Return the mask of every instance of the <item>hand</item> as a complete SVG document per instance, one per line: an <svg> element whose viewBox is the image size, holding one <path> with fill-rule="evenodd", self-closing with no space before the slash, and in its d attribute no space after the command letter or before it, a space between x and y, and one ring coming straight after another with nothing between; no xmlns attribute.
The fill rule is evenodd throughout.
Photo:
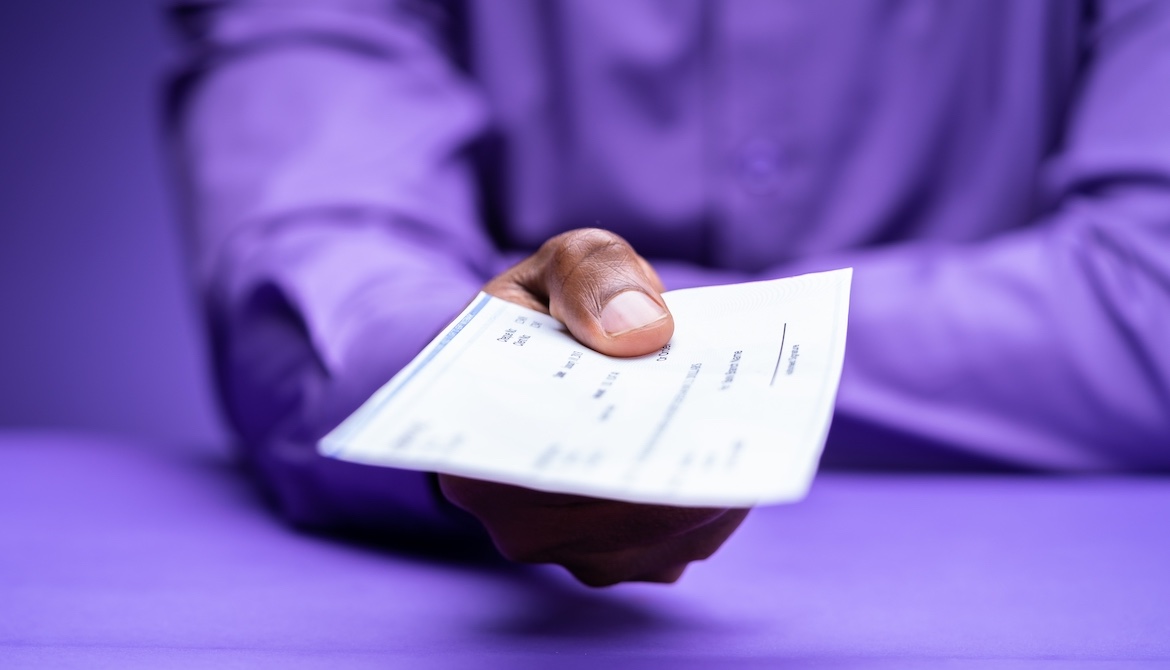
<svg viewBox="0 0 1170 670"><path fill-rule="evenodd" d="M440 488L451 502L475 516L485 526L499 550L509 559L524 562L561 564L586 585L603 586L625 581L676 582L691 561L702 560L714 553L747 515L748 509L688 508L637 504L536 491L525 488L440 474ZM655 352L670 340L675 324L661 297L663 287L652 267L619 236L597 229L580 229L554 237L528 258L486 284L486 293L547 313L562 322L579 341L600 353L616 356L636 356Z"/></svg>

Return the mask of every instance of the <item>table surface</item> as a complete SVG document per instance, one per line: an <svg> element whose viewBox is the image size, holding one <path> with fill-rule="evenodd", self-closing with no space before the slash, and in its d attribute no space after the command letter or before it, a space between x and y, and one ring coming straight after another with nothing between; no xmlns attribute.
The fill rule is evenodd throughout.
<svg viewBox="0 0 1170 670"><path fill-rule="evenodd" d="M515 566L496 559L441 556L295 532L278 522L227 459L211 452L68 434L0 431L0 667L169 668L202 667L456 668L695 667L1170 667L1170 478L822 474L801 504L756 510L720 552L672 586L634 584L596 590L579 586L558 568Z"/></svg>

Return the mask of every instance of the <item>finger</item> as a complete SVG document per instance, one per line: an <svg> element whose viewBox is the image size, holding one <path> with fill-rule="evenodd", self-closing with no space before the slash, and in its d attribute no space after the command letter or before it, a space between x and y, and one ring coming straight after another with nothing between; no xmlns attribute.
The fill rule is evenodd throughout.
<svg viewBox="0 0 1170 670"><path fill-rule="evenodd" d="M545 492L516 486L443 474L438 475L441 491L449 501L475 516L487 527L504 555L513 560L525 562L558 562L570 556L599 555L650 546L688 536L698 537L712 535L711 527L716 526L730 515L746 514L746 510L729 510L721 508L691 508L631 503L567 494Z"/></svg>
<svg viewBox="0 0 1170 670"><path fill-rule="evenodd" d="M583 584L597 587L632 581L670 583L677 581L691 562L705 560L715 553L746 517L748 509L730 509L699 529L646 546L631 547L616 551L565 556L562 560L551 561L562 564Z"/></svg>
<svg viewBox="0 0 1170 670"><path fill-rule="evenodd" d="M536 255L540 271L530 273L526 278L530 292L547 296L550 313L564 324L578 340L596 351L612 356L636 356L652 353L668 343L674 331L674 322L661 296L662 284L653 269L619 236L600 229L582 229L563 234L549 241Z"/></svg>
<svg viewBox="0 0 1170 670"><path fill-rule="evenodd" d="M616 569L611 565L599 565L590 562L563 566L580 582L584 585L597 588L610 586L626 582L644 582L670 584L679 580L688 566L686 562L663 567L654 567L642 572L631 572L625 569Z"/></svg>
<svg viewBox="0 0 1170 670"><path fill-rule="evenodd" d="M617 502L565 494L552 494L519 487L440 474L440 486L447 499L476 516L484 524L501 554L512 560L529 563L554 563L564 566L582 583L596 587L630 581L676 582L690 562L706 559L724 543L748 514L748 509L682 508Z"/></svg>

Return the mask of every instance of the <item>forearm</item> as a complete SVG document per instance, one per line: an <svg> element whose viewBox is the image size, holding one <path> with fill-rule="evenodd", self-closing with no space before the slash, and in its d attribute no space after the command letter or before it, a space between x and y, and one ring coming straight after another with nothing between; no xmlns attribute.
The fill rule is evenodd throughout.
<svg viewBox="0 0 1170 670"><path fill-rule="evenodd" d="M224 405L245 446L245 455L287 516L300 524L441 528L447 517L424 474L338 463L316 455L314 442L403 366L492 275L498 260L477 226L471 185L458 153L482 125L482 111L474 93L439 57L419 26L390 5L319 1L280 5L259 2L204 6L202 14L189 16L193 31L192 63L176 88L172 129L185 187L197 279L212 332L214 355Z"/></svg>
<svg viewBox="0 0 1170 670"><path fill-rule="evenodd" d="M1099 202L1096 207L1062 212L1033 229L980 245L936 248L916 245L826 259L822 262L855 266L848 350L838 398L838 422L827 451L828 463L902 466L925 460L942 464L995 465L1064 470L1145 470L1170 468L1170 421L1167 417L1170 353L1164 345L1170 314L1170 237L1151 217L1142 224L1117 217L1118 202ZM1117 196L1152 215L1170 209L1170 196L1134 193Z"/></svg>

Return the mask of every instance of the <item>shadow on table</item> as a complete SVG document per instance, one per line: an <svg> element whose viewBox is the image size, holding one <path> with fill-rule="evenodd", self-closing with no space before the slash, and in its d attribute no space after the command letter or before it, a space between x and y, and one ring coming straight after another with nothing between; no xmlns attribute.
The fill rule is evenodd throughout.
<svg viewBox="0 0 1170 670"><path fill-rule="evenodd" d="M586 591L584 587L561 580L542 579L539 574L529 574L521 585L526 589L529 606L515 611L509 618L485 624L482 629L486 633L507 638L521 638L614 639L643 637L647 634L669 632L678 633L709 628L705 623L683 617L646 602L632 601L618 590L602 591Z"/></svg>
<svg viewBox="0 0 1170 670"><path fill-rule="evenodd" d="M625 587L594 589L580 584L559 567L523 565L512 562L499 555L486 534L442 534L419 532L372 531L367 529L289 529L309 539L322 540L358 551L382 554L394 560L435 565L458 571L470 571L505 581L523 607L509 607L504 618L483 623L482 632L507 638L543 638L610 639L641 636L653 632L683 632L708 625L631 598ZM195 467L220 480L227 480L237 503L257 510L270 517L273 523L287 527L270 501L258 491L242 468L229 458L205 454L188 457ZM648 589L670 589L663 585L652 585Z"/></svg>

